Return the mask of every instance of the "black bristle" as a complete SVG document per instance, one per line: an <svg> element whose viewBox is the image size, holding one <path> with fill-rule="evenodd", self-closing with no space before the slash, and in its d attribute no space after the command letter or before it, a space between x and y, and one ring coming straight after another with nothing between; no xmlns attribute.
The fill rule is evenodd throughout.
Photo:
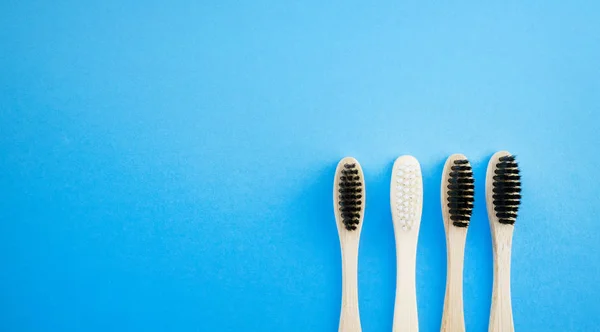
<svg viewBox="0 0 600 332"><path fill-rule="evenodd" d="M474 181L472 169L467 159L462 159L460 160L455 160L453 165L450 168L451 172L449 174L448 183L447 200L449 209L450 219L455 227L468 227L472 212L474 199Z"/></svg>
<svg viewBox="0 0 600 332"><path fill-rule="evenodd" d="M493 176L493 180L498 181L516 181L520 180L520 175L510 175L504 174L506 175L499 175Z"/></svg>
<svg viewBox="0 0 600 332"><path fill-rule="evenodd" d="M474 189L474 185L472 184L451 184L447 186L448 189L452 189L455 190L459 189L463 190Z"/></svg>
<svg viewBox="0 0 600 332"><path fill-rule="evenodd" d="M501 169L500 167L495 170L495 174L498 175L518 175L519 173L518 167L517 169L511 168L506 167L506 165L503 165ZM517 165L514 166L517 167Z"/></svg>
<svg viewBox="0 0 600 332"><path fill-rule="evenodd" d="M499 161L503 162L506 161L514 161L516 160L514 155L508 155L506 156L501 157L500 156Z"/></svg>
<svg viewBox="0 0 600 332"><path fill-rule="evenodd" d="M509 212L513 211L514 212L518 212L518 207L512 206L495 206L494 209L495 211L500 212Z"/></svg>
<svg viewBox="0 0 600 332"><path fill-rule="evenodd" d="M509 193L513 194L514 193L520 193L521 189L522 188L518 187L507 186L505 181L500 181L502 182L493 182L493 193L498 194ZM515 181L510 181L515 183L517 182Z"/></svg>
<svg viewBox="0 0 600 332"><path fill-rule="evenodd" d="M451 202L447 204L448 207L452 209L472 209L473 207L473 203L471 202ZM457 211L456 213L458 213Z"/></svg>
<svg viewBox="0 0 600 332"><path fill-rule="evenodd" d="M340 170L342 175L339 178L339 206L340 215L345 228L350 231L356 230L360 221L362 206L362 184L360 176L358 176L359 171L356 168L356 164L344 164L344 169Z"/></svg>
<svg viewBox="0 0 600 332"><path fill-rule="evenodd" d="M501 224L513 225L516 220L520 204L521 196L521 180L520 171L514 155L499 157L494 173L493 180L493 202L495 214Z"/></svg>
<svg viewBox="0 0 600 332"><path fill-rule="evenodd" d="M456 170L463 171L467 171L472 169L471 166L465 165L461 166L451 166L451 170L456 171Z"/></svg>
<svg viewBox="0 0 600 332"><path fill-rule="evenodd" d="M501 195L499 194L495 194L492 196L494 200L498 199L513 200L519 200L521 199L521 195L519 194L505 194Z"/></svg>
<svg viewBox="0 0 600 332"><path fill-rule="evenodd" d="M458 183L465 183L470 184L474 183L474 179L470 178L450 178L449 181L449 183L453 184Z"/></svg>

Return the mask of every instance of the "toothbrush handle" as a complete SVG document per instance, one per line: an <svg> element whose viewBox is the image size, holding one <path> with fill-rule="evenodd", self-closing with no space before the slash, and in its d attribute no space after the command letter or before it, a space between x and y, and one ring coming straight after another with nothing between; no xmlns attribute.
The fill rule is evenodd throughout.
<svg viewBox="0 0 600 332"><path fill-rule="evenodd" d="M339 327L339 332L362 332L361 328L358 303L358 287L357 283L358 263L358 241L349 240L342 243L342 303Z"/></svg>
<svg viewBox="0 0 600 332"><path fill-rule="evenodd" d="M501 233L494 236L494 276L492 300L489 327L489 332L514 332L514 327L511 300L510 280L511 260L512 233L505 234Z"/></svg>
<svg viewBox="0 0 600 332"><path fill-rule="evenodd" d="M454 229L455 226L450 225L451 228L447 236L447 271L446 292L445 297L441 331L444 332L465 332L463 300L463 277L464 255L466 235L466 230L460 229Z"/></svg>
<svg viewBox="0 0 600 332"><path fill-rule="evenodd" d="M396 294L393 325L393 332L418 332L418 319L415 274L417 240L414 236L403 238L401 233L396 239L397 272L396 289Z"/></svg>

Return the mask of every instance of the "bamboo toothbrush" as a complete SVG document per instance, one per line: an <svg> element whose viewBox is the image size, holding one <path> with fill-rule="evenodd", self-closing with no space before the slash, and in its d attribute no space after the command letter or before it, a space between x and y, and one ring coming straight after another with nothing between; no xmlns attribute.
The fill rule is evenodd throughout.
<svg viewBox="0 0 600 332"><path fill-rule="evenodd" d="M450 332L460 332L465 331L463 300L463 270L465 245L467 230L471 217L474 199L474 180L471 165L465 156L461 154L453 154L446 161L442 175L441 196L442 211L446 235L447 253L447 280L441 331Z"/></svg>
<svg viewBox="0 0 600 332"><path fill-rule="evenodd" d="M357 277L359 240L361 232L365 206L365 196L364 179L362 169L357 160L351 157L346 157L339 162L336 171L333 194L334 210L340 242L342 257L342 301L339 328L339 332L360 332L361 328L358 303Z"/></svg>
<svg viewBox="0 0 600 332"><path fill-rule="evenodd" d="M416 271L416 253L422 210L422 201L423 197L422 178L420 166L416 158L407 155L397 158L394 164L391 178L390 201L396 244L397 268L396 295L393 325L393 332L401 331L414 332L418 331L418 320L415 277Z"/></svg>
<svg viewBox="0 0 600 332"><path fill-rule="evenodd" d="M510 284L511 252L513 232L521 197L521 180L519 168L514 156L506 151L500 151L493 155L488 165L486 179L486 202L492 237L494 257L494 276L492 300L489 327L489 332L514 332L514 327L511 302Z"/></svg>

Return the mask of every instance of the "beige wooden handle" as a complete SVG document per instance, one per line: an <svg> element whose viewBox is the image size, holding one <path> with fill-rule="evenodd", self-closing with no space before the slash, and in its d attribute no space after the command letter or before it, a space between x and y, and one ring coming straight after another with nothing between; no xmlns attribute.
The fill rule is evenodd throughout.
<svg viewBox="0 0 600 332"><path fill-rule="evenodd" d="M393 328L394 332L418 332L418 319L415 274L416 258L416 240L413 236L396 240L397 244L397 269L396 296L394 313Z"/></svg>
<svg viewBox="0 0 600 332"><path fill-rule="evenodd" d="M358 303L358 286L357 282L358 264L358 241L345 241L342 246L342 304L339 328L339 332L360 332L361 328Z"/></svg>
<svg viewBox="0 0 600 332"><path fill-rule="evenodd" d="M511 299L510 281L511 255L510 243L496 241L497 245L494 248L495 263L494 264L494 278L489 328L489 332L514 332L514 326Z"/></svg>
<svg viewBox="0 0 600 332"><path fill-rule="evenodd" d="M463 300L463 274L464 256L466 232L456 232L451 228L447 238L448 243L447 248L447 273L446 292L445 297L441 331L446 332L461 332L465 331ZM449 227L455 227L450 224Z"/></svg>

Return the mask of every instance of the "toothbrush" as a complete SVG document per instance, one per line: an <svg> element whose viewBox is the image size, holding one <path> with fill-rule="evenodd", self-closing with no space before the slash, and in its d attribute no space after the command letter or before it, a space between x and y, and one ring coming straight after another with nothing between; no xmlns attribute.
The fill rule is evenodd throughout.
<svg viewBox="0 0 600 332"><path fill-rule="evenodd" d="M416 271L416 256L417 246L422 210L423 189L420 165L416 158L407 155L397 158L393 166L391 180L390 201L392 217L394 228L396 245L397 267L396 294L393 325L393 332L403 331L418 332L418 320L415 277Z"/></svg>
<svg viewBox="0 0 600 332"><path fill-rule="evenodd" d="M511 256L512 238L517 214L521 199L521 180L519 168L514 156L506 151L500 151L493 155L488 165L486 179L486 202L492 238L494 257L494 276L492 300L489 327L489 332L514 332L514 327L511 303L510 282Z"/></svg>
<svg viewBox="0 0 600 332"><path fill-rule="evenodd" d="M463 300L463 270L465 245L467 230L471 217L474 199L474 180L471 166L467 158L461 154L453 154L447 159L443 171L441 189L441 201L447 248L447 270L446 289L442 321L441 332L458 332L465 331Z"/></svg>
<svg viewBox="0 0 600 332"><path fill-rule="evenodd" d="M365 206L365 192L363 171L357 160L351 157L346 157L339 162L335 173L333 197L335 218L340 240L342 259L342 301L339 328L339 332L360 332L361 328L358 303L357 277L359 240L361 232Z"/></svg>

